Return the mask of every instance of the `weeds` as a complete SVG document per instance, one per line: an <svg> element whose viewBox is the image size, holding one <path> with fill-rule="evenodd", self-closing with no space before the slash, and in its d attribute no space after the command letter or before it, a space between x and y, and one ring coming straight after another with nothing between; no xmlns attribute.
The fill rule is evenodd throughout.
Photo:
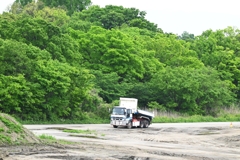
<svg viewBox="0 0 240 160"><path fill-rule="evenodd" d="M202 116L198 115L177 117L156 117L153 119L153 123L176 123L193 122L225 122L236 121L240 121L240 114L233 115L231 114L225 114L217 117L209 116Z"/></svg>
<svg viewBox="0 0 240 160"><path fill-rule="evenodd" d="M90 129L84 130L74 130L70 129L69 131L69 129L65 129L64 131L63 129L63 132L74 133L87 134L96 134L96 131L94 130L88 130Z"/></svg>
<svg viewBox="0 0 240 160"><path fill-rule="evenodd" d="M21 126L12 122L6 118L5 118L2 116L0 116L0 121L2 121L7 128L8 126L9 132L13 133L11 132L20 133L23 131Z"/></svg>
<svg viewBox="0 0 240 160"><path fill-rule="evenodd" d="M7 136L0 134L0 144L3 143L7 143L11 144L12 142L10 137L8 136Z"/></svg>
<svg viewBox="0 0 240 160"><path fill-rule="evenodd" d="M22 124L107 124L109 123L109 119L103 119L99 118L97 119L87 119L81 120L77 119L73 120L65 119L61 119L53 121L34 121L26 120L28 121L23 121L20 119L17 120Z"/></svg>
<svg viewBox="0 0 240 160"><path fill-rule="evenodd" d="M39 138L45 140L56 140L56 138L52 136L45 134L41 134L43 135L39 135Z"/></svg>
<svg viewBox="0 0 240 160"><path fill-rule="evenodd" d="M54 137L50 135L44 134L40 135L39 134L39 138L43 140L48 143L55 143L64 144L62 145L66 144L69 145L67 144L71 145L69 144L74 144L77 142L66 141L68 140L59 139L59 140Z"/></svg>

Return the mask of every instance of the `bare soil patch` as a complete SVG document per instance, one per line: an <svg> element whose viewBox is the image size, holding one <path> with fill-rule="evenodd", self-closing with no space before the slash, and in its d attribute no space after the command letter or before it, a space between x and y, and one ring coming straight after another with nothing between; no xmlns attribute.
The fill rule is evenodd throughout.
<svg viewBox="0 0 240 160"><path fill-rule="evenodd" d="M197 123L188 125L182 124L170 124L166 125L162 124L154 124L148 128L144 129L136 128L131 129L123 128L113 128L109 125L76 125L48 126L44 127L39 125L34 128L27 126L31 131L37 135L44 133L54 136L59 139L64 139L69 141L78 142L73 144L47 144L49 145L38 144L0 147L0 151L5 151L6 155L4 160L30 160L34 159L53 160L57 159L72 160L144 160L231 160L240 159L240 123L235 123L233 128L226 124L220 125L207 126ZM86 129L95 130L96 134L92 135L76 134L72 134L64 133L61 128L68 129Z"/></svg>

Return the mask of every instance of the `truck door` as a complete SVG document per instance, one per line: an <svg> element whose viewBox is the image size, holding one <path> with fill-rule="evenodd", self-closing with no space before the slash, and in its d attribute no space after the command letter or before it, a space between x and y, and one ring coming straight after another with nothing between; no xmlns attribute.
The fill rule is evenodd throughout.
<svg viewBox="0 0 240 160"><path fill-rule="evenodd" d="M127 109L127 118L132 117L132 109Z"/></svg>

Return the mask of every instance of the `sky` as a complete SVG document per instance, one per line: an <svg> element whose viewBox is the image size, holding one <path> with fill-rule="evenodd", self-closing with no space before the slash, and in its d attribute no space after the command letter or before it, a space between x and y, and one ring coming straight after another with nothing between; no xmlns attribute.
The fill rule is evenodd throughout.
<svg viewBox="0 0 240 160"><path fill-rule="evenodd" d="M141 11L146 11L147 14L145 18L151 22L155 23L160 28L165 32L172 33L180 35L185 31L193 34L196 36L209 29L215 30L228 28L226 27L230 26L240 29L240 9L239 11L240 0L91 0L93 5L98 5L102 7L106 5L116 5L126 7L128 8L133 7L138 9ZM0 5L0 13L2 13L9 5L16 0L1 0Z"/></svg>

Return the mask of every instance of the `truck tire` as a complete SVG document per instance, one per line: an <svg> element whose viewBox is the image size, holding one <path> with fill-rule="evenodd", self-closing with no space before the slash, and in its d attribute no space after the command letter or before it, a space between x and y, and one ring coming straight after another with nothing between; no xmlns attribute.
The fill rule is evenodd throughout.
<svg viewBox="0 0 240 160"><path fill-rule="evenodd" d="M118 128L118 126L114 125L113 126L114 128Z"/></svg>
<svg viewBox="0 0 240 160"><path fill-rule="evenodd" d="M129 122L127 126L128 129L131 129L132 127L132 122Z"/></svg>
<svg viewBox="0 0 240 160"><path fill-rule="evenodd" d="M144 120L142 120L141 119L139 128L143 128L144 126Z"/></svg>
<svg viewBox="0 0 240 160"><path fill-rule="evenodd" d="M149 124L149 121L148 120L144 120L144 126L142 127L147 128L148 128Z"/></svg>

